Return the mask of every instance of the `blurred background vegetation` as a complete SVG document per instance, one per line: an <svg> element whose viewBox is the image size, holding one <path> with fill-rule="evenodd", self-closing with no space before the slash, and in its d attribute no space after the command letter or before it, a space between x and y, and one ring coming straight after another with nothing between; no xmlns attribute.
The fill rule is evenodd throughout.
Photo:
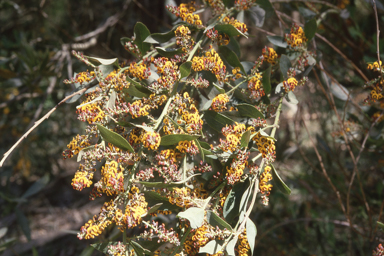
<svg viewBox="0 0 384 256"><path fill-rule="evenodd" d="M362 87L366 81L378 75L366 69L367 62L377 61L376 26L371 1L356 0L304 1L277 0L272 2L276 10L261 24L251 15L245 16L251 37L247 40L241 38L242 60L254 61L265 45L272 46L266 39L267 32L282 35L282 26L275 15L279 15L290 26L292 19L302 23L312 15L318 18L331 4L340 8L338 12L326 12L317 32L330 43L316 37L310 48L315 50L322 65L315 66L307 86L295 90L299 105L285 104L277 137L277 164L284 179L293 192L289 197L275 189L271 192L269 207L257 205L252 217L258 228L256 255L370 255L375 247L384 240L383 232L376 227L376 221L382 220L384 183L383 125L380 121L372 127L372 116L384 108L378 104L371 106L364 105L363 101L370 92ZM1 156L37 121L74 89L61 81L72 77L73 72L87 71L87 67L72 56L71 50L82 51L85 55L106 58L117 58L121 61L130 61L133 57L120 45L120 37L132 37L135 22L142 21L152 32L164 32L171 28L173 19L166 10L164 5L183 1L121 0L80 1L68 0L40 0L18 1L1 0L0 5L0 135L1 141L0 152ZM75 104L63 104L13 151L0 170L0 254L13 255L101 255L88 246L96 241L79 241L75 235L78 230L100 207L103 201L88 201L88 190L80 192L73 190L70 184L77 166L76 159L63 161L61 154L74 135L81 133L85 126L77 120ZM116 231L112 228L96 239L102 242L116 235ZM377 1L380 28L384 23L384 9L381 1ZM358 163L358 173L354 172L354 157L358 156L362 145L365 145ZM341 207L347 207L347 197L350 201L348 209L352 227ZM384 40L380 40L380 53L384 52ZM210 17L209 12L202 17L206 22ZM349 187L353 174L358 174ZM366 133L370 134L364 144ZM321 12L315 13L312 6Z"/></svg>

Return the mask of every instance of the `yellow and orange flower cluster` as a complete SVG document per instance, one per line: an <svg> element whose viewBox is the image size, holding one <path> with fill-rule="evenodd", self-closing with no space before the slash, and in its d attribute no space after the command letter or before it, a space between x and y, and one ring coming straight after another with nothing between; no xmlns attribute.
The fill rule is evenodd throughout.
<svg viewBox="0 0 384 256"><path fill-rule="evenodd" d="M227 16L225 17L224 17L223 21L224 23L233 25L234 27L243 33L246 33L248 30L246 24L245 24L241 22L240 22L234 18L230 18Z"/></svg>
<svg viewBox="0 0 384 256"><path fill-rule="evenodd" d="M256 0L235 0L234 7L235 5L235 7L238 11L245 10L249 9L255 1Z"/></svg>
<svg viewBox="0 0 384 256"><path fill-rule="evenodd" d="M107 194L108 196L115 195L119 192L123 192L124 190L124 179L123 170L122 166L117 163L116 161L112 161L108 163L107 163L102 167L101 171L102 177L99 182L95 184L96 189L97 187L98 192Z"/></svg>
<svg viewBox="0 0 384 256"><path fill-rule="evenodd" d="M266 137L262 136L259 131L253 138L252 140L256 142L259 152L261 153L263 158L267 160L268 162L272 162L274 161L276 156L274 155L276 154L275 149L275 144L273 139Z"/></svg>
<svg viewBox="0 0 384 256"><path fill-rule="evenodd" d="M298 81L293 77L288 78L286 81L283 82L283 86L285 90L285 92L294 91L295 87L298 85Z"/></svg>
<svg viewBox="0 0 384 256"><path fill-rule="evenodd" d="M181 47L183 52L187 52L188 51L193 47L194 43L194 42L190 35L191 33L191 32L188 27L181 25L175 31L176 40L176 44Z"/></svg>
<svg viewBox="0 0 384 256"><path fill-rule="evenodd" d="M194 13L196 10L194 6L195 3L193 2L186 4L180 4L179 9L178 7L178 12L174 13L177 15L175 16L180 16L180 18L188 23L193 25L200 26L202 25L202 22L199 15Z"/></svg>
<svg viewBox="0 0 384 256"><path fill-rule="evenodd" d="M252 99L256 99L261 97L265 95L264 89L262 87L262 75L259 73L255 73L255 74L248 82L248 89L250 92L250 93L249 97Z"/></svg>
<svg viewBox="0 0 384 256"><path fill-rule="evenodd" d="M229 98L227 94L219 94L212 100L212 104L211 106L214 111L219 112L225 111L227 109L226 105L229 101Z"/></svg>
<svg viewBox="0 0 384 256"><path fill-rule="evenodd" d="M85 72L81 72L76 75L75 80L76 82L81 84L90 82L92 80L96 78L95 73L94 71L88 72L89 71Z"/></svg>
<svg viewBox="0 0 384 256"><path fill-rule="evenodd" d="M273 65L275 65L277 60L278 56L276 52L273 48L269 47L266 46L262 51L262 55L265 61L272 64Z"/></svg>
<svg viewBox="0 0 384 256"><path fill-rule="evenodd" d="M285 39L288 45L293 48L303 46L304 43L308 41L305 35L303 28L296 24L293 24L291 29L290 34L285 34Z"/></svg>
<svg viewBox="0 0 384 256"><path fill-rule="evenodd" d="M146 64L142 63L138 64L135 62L136 63L131 63L128 69L129 75L130 75L141 80L143 80L147 79L150 75L150 70L151 69L147 68Z"/></svg>
<svg viewBox="0 0 384 256"><path fill-rule="evenodd" d="M81 135L83 136L77 135L72 140L67 146L68 149L72 151L71 153L72 153L70 157L69 158L73 156L73 155L77 155L79 152L81 150L86 147L90 146L90 143L87 136Z"/></svg>
<svg viewBox="0 0 384 256"><path fill-rule="evenodd" d="M141 142L143 143L144 147L148 148L152 150L156 150L160 145L161 139L160 134L159 134L155 132L149 132L147 131L141 135Z"/></svg>
<svg viewBox="0 0 384 256"><path fill-rule="evenodd" d="M192 67L194 71L200 71L204 70L211 71L216 77L219 81L224 81L225 79L226 71L226 67L223 62L218 53L212 48L209 52L208 50L203 57L199 57L195 56L192 60Z"/></svg>
<svg viewBox="0 0 384 256"><path fill-rule="evenodd" d="M79 170L76 172L71 184L74 189L78 191L80 191L86 187L90 187L92 184L93 172L89 172L84 170L81 170L84 168L80 168L80 170Z"/></svg>
<svg viewBox="0 0 384 256"><path fill-rule="evenodd" d="M272 190L272 185L267 183L272 180L271 170L271 166L267 166L264 168L264 172L260 175L259 188L259 189L262 194L261 198L264 200L262 201L264 205L268 205L269 200L268 196L270 195L270 191Z"/></svg>

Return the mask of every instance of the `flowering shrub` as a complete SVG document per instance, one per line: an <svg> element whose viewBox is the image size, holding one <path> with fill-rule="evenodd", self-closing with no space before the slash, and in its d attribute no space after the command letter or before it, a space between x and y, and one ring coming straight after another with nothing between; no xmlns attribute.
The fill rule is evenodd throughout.
<svg viewBox="0 0 384 256"><path fill-rule="evenodd" d="M168 33L150 33L144 24L136 23L134 37L121 39L124 48L137 58L133 62L125 63L115 59L104 59L85 56L79 52L72 53L93 70L81 72L65 82L76 86L78 90L86 89L77 108L78 119L89 124L83 134L76 135L63 153L64 158L76 157L80 163L72 181L73 189L80 191L92 186L89 199L93 200L103 196L107 198L99 213L82 226L78 235L78 239L91 239L100 235L109 225L115 225L123 234L123 241L94 244L95 248L111 255L140 255L154 253L154 255L196 255L200 253L215 255L246 255L253 254L257 232L256 225L250 217L255 204L268 205L271 191L277 188L289 195L291 191L281 178L274 164L276 157L276 133L278 129L284 99L291 104L297 104L295 89L306 85L311 70L317 63L315 50L308 46L317 31L316 19L309 19L303 26L293 23L283 36L268 36L274 48L265 45L255 62L240 62L236 41L241 37L249 37L247 25L236 15L255 7L261 8L257 2L249 0L233 1L210 0L200 7L193 2L167 7L170 12L180 19ZM368 69L380 72L380 77L367 83L372 89L366 102L373 103L383 98L382 62L375 62L368 65ZM170 214L177 216L177 227L170 227L155 217ZM205 23L200 15L205 9L211 9L212 18ZM347 123L345 131L332 134L339 137L352 130L353 123ZM382 112L376 112L372 118L374 122L381 122L384 118ZM127 230L135 228L138 235L127 237ZM269 1L263 1L262 8L267 9L271 7ZM146 240L158 242L149 244Z"/></svg>

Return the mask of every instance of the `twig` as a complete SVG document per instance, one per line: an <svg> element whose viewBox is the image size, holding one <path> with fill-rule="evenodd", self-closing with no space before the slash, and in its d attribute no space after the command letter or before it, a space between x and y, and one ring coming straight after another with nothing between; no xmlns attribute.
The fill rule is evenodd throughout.
<svg viewBox="0 0 384 256"><path fill-rule="evenodd" d="M90 87L90 85L66 97L61 101L53 108L33 125L14 145L4 154L2 159L0 162L0 167L2 167L4 163L7 158L11 153L21 142L24 139L38 126L46 119L48 119L51 114L56 110L56 108L68 100L76 95L82 94L84 92Z"/></svg>
<svg viewBox="0 0 384 256"><path fill-rule="evenodd" d="M162 20L158 19L158 17L157 17L148 11L147 8L144 7L141 3L136 0L133 0L136 5L149 16L156 20L157 22L161 22L163 25L169 29L172 29L172 25L171 27L169 24Z"/></svg>
<svg viewBox="0 0 384 256"><path fill-rule="evenodd" d="M373 9L374 9L376 25L377 35L377 45L376 43L377 51L377 55L378 63L380 70L380 75L382 78L382 67L380 63L380 59L379 42L379 37L380 33L378 17L377 11L376 4L375 0L372 0L373 4Z"/></svg>

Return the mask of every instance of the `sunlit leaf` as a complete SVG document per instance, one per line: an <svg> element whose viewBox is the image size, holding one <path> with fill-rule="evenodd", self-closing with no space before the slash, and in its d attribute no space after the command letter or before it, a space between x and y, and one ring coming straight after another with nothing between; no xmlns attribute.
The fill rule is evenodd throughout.
<svg viewBox="0 0 384 256"><path fill-rule="evenodd" d="M249 130L245 132L244 132L242 136L240 141L241 143L240 142L241 147L248 147L249 141L250 141L251 131Z"/></svg>
<svg viewBox="0 0 384 256"><path fill-rule="evenodd" d="M86 56L87 59L93 64L97 66L102 65L118 65L118 59L116 58L111 59L107 59L92 57Z"/></svg>
<svg viewBox="0 0 384 256"><path fill-rule="evenodd" d="M275 93L278 94L284 89L284 85L282 81L281 83L280 83L276 86Z"/></svg>
<svg viewBox="0 0 384 256"><path fill-rule="evenodd" d="M182 54L183 52L183 51L180 47L179 49L167 48L168 49L161 47L157 47L155 48L159 54L165 57L170 58L174 57L176 55Z"/></svg>
<svg viewBox="0 0 384 256"><path fill-rule="evenodd" d="M191 228L195 229L201 227L204 221L204 209L196 207L191 207L186 210L178 214L177 217L187 219L190 223Z"/></svg>
<svg viewBox="0 0 384 256"><path fill-rule="evenodd" d="M272 170L272 174L273 180L277 187L285 194L289 195L291 194L291 190L290 189L283 181L280 177L275 168L271 163Z"/></svg>
<svg viewBox="0 0 384 256"><path fill-rule="evenodd" d="M238 240L238 236L233 237L230 241L229 241L227 245L226 250L229 256L235 256L235 247Z"/></svg>
<svg viewBox="0 0 384 256"><path fill-rule="evenodd" d="M139 22L137 22L134 28L134 36L135 38L134 43L136 44L142 55L146 55L145 54L150 48L151 44L144 42L145 39L150 35L150 31L148 29L143 23Z"/></svg>
<svg viewBox="0 0 384 256"><path fill-rule="evenodd" d="M183 134L169 134L171 135L166 135L162 137L161 136L161 140L160 145L165 146L173 145L178 143L180 141L191 141L196 139L200 137L200 136L195 135Z"/></svg>
<svg viewBox="0 0 384 256"><path fill-rule="evenodd" d="M221 218L215 213L212 211L208 210L206 215L207 219L207 221L211 226L216 227L216 226L220 228L222 230L227 229L231 231L232 229L232 228L226 221Z"/></svg>
<svg viewBox="0 0 384 256"><path fill-rule="evenodd" d="M96 124L99 131L101 135L105 141L110 143L119 148L130 152L133 153L134 151L133 147L132 147L126 139L120 135L106 128L99 124Z"/></svg>
<svg viewBox="0 0 384 256"><path fill-rule="evenodd" d="M175 33L173 32L177 29L176 28L175 26L173 29L165 33L154 33L147 37L144 41L146 43L150 43L155 44L153 43L158 43L158 44L167 42L174 37L175 37Z"/></svg>
<svg viewBox="0 0 384 256"><path fill-rule="evenodd" d="M216 24L214 28L220 33L218 34L226 34L230 37L239 36L241 35L247 38L249 38L248 37L232 25L230 24L218 24L217 26Z"/></svg>
<svg viewBox="0 0 384 256"><path fill-rule="evenodd" d="M222 249L222 245L224 241L222 240L213 240L209 242L204 246L199 248L199 253L206 253L212 255L217 253L221 251Z"/></svg>
<svg viewBox="0 0 384 256"><path fill-rule="evenodd" d="M188 77L191 72L192 62L190 61L186 61L188 62L184 62L182 65L181 64L179 69L180 71L180 79L185 78L183 77Z"/></svg>
<svg viewBox="0 0 384 256"><path fill-rule="evenodd" d="M253 221L249 218L247 218L246 223L246 231L248 243L250 247L251 251L251 255L254 255L255 239L256 239L257 231L256 227Z"/></svg>

